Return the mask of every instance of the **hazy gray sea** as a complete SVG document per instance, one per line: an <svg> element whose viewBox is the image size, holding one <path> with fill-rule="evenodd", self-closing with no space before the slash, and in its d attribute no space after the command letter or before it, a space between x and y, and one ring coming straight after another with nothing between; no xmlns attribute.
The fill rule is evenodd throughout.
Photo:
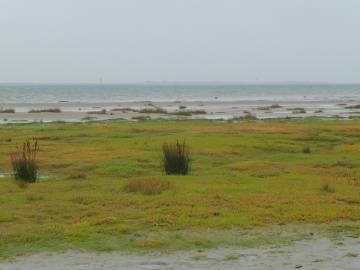
<svg viewBox="0 0 360 270"><path fill-rule="evenodd" d="M15 103L54 103L66 101L69 102L90 102L94 103L148 101L159 101L163 102L180 100L185 101L267 101L271 102L276 101L280 102L283 101L301 102L308 101L326 102L333 101L360 101L360 84L229 84L217 83L207 84L146 83L142 84L0 84L0 104Z"/></svg>

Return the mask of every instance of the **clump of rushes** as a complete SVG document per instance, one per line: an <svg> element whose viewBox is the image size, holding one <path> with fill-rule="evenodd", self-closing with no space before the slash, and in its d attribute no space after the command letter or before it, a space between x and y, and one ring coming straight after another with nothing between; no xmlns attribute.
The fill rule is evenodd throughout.
<svg viewBox="0 0 360 270"><path fill-rule="evenodd" d="M335 189L328 184L324 184L321 189L323 192L331 193L335 192Z"/></svg>
<svg viewBox="0 0 360 270"><path fill-rule="evenodd" d="M11 154L11 162L15 179L25 182L32 183L37 181L38 175L38 169L37 154L39 150L39 146L37 140L32 141L28 140L23 143L22 147L18 147L17 152Z"/></svg>
<svg viewBox="0 0 360 270"><path fill-rule="evenodd" d="M163 168L166 174L170 175L173 174L187 175L190 170L190 152L184 140L181 144L178 140L176 143L164 143L162 147L163 155Z"/></svg>
<svg viewBox="0 0 360 270"><path fill-rule="evenodd" d="M309 148L308 146L303 148L303 153L308 154L312 153L311 152L310 146Z"/></svg>

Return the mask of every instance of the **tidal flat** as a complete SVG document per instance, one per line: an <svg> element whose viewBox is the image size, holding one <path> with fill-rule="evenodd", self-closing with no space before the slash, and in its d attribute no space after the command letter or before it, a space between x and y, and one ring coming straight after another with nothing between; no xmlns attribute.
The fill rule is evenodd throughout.
<svg viewBox="0 0 360 270"><path fill-rule="evenodd" d="M274 100L241 100L223 101L219 100L207 101L183 101L179 100L167 101L105 102L64 102L42 103L0 103L0 124L22 123L45 122L54 122L58 121L69 122L84 122L95 121L124 120L135 121L140 119L165 120L229 120L251 116L252 118L263 119L272 119L295 118L302 119L311 117L316 118L329 119L333 118L342 119L348 119L359 118L360 109L358 101L346 99L336 99L332 100L298 100L294 101Z"/></svg>

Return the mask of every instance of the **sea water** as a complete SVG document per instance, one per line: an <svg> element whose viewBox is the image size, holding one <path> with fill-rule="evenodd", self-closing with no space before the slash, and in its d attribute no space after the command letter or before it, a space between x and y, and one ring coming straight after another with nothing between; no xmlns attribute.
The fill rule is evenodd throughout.
<svg viewBox="0 0 360 270"><path fill-rule="evenodd" d="M113 102L160 101L233 101L254 101L285 102L289 101L294 102L315 101L319 102L356 101L360 101L360 84L245 84L213 83L183 84L177 83L144 83L140 84L0 84L0 104L23 103L43 103L76 102L100 103Z"/></svg>

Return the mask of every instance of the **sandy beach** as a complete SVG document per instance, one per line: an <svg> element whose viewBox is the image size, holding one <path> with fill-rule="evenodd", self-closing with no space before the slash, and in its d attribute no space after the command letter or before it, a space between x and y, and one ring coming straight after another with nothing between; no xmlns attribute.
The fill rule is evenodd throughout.
<svg viewBox="0 0 360 270"><path fill-rule="evenodd" d="M226 269L230 270L234 269L259 270L275 269L282 270L290 269L345 270L356 270L360 268L360 258L359 260L360 248L359 239L348 237L341 241L333 242L325 238L300 241L291 246L259 248L222 248L206 251L179 252L171 254L162 254L132 255L117 253L90 253L74 251L68 251L64 253L50 254L50 253L18 258L12 261L0 263L1 270L26 270L30 269L45 270L49 269L56 270L95 270L102 269L106 270L125 269L129 270L142 269Z"/></svg>

